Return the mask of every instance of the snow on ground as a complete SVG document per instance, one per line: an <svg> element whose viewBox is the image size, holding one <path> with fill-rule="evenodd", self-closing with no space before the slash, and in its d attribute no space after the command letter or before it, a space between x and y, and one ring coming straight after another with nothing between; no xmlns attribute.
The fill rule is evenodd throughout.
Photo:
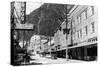
<svg viewBox="0 0 100 67"><path fill-rule="evenodd" d="M70 60L60 58L54 59L47 58L45 57L40 57L38 54L37 56L33 56L30 58L34 59L36 59L29 62L31 63L35 62L36 63L49 64L58 64L71 63L75 63L86 62L84 61L76 60L72 60L68 59Z"/></svg>

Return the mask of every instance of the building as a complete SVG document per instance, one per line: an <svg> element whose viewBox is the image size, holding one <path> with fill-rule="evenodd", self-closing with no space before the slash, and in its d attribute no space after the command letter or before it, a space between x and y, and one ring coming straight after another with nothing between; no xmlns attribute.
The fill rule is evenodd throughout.
<svg viewBox="0 0 100 67"><path fill-rule="evenodd" d="M38 35L33 35L31 38L30 43L29 50L33 50L35 53L36 54L42 53L46 51L48 49L48 45L47 38L46 36ZM47 42L47 43L46 44L46 42Z"/></svg>
<svg viewBox="0 0 100 67"><path fill-rule="evenodd" d="M68 35L67 36L68 53L70 59L74 59L85 60L96 60L97 58L97 28L98 30L97 26L98 28L97 21L97 8L93 6L89 6L83 5L84 6L77 5L73 7L69 13L70 17L69 15L70 19L67 27L71 30L70 31Z"/></svg>
<svg viewBox="0 0 100 67"><path fill-rule="evenodd" d="M47 41L43 43L43 52L47 54L48 54L49 44L48 46L48 41Z"/></svg>
<svg viewBox="0 0 100 67"><path fill-rule="evenodd" d="M33 50L36 55L39 50L40 52L40 36L38 35L33 35L30 40L29 50Z"/></svg>
<svg viewBox="0 0 100 67"><path fill-rule="evenodd" d="M65 20L61 25L57 31L54 36L54 42L55 52L57 55L57 57L62 58L66 58L66 48L67 50L66 46L67 47L66 43L67 43L66 37L66 33L64 29L66 28L66 25Z"/></svg>
<svg viewBox="0 0 100 67"><path fill-rule="evenodd" d="M69 15L67 21L68 19L68 23L66 27L66 22L63 22L60 27L57 31L54 36L55 44L54 42L55 51L57 55L57 57L63 58L67 57L66 58L68 57L70 59L85 60L87 61L92 60L96 60L97 58L97 26L98 28L97 23L97 8L93 6L79 5L74 6L69 12L68 15Z"/></svg>
<svg viewBox="0 0 100 67"><path fill-rule="evenodd" d="M46 51L48 44L46 43L47 41L47 39L41 39L41 43L40 47L41 49L41 53L46 52Z"/></svg>

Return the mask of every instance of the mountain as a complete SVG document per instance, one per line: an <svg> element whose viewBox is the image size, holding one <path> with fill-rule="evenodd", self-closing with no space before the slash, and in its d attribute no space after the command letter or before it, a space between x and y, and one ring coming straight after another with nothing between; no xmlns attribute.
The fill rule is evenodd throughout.
<svg viewBox="0 0 100 67"><path fill-rule="evenodd" d="M54 35L54 31L55 31L58 26L59 28L59 26L64 20L65 18L66 20L66 15L68 7L67 9L67 5L63 4L58 4L44 3L45 4L41 5L41 7L33 11L28 15L26 17L26 21L27 23L31 23L35 25L37 28L38 26L38 22L39 24L40 34L39 32L40 35L53 36ZM37 29L38 31L38 28Z"/></svg>

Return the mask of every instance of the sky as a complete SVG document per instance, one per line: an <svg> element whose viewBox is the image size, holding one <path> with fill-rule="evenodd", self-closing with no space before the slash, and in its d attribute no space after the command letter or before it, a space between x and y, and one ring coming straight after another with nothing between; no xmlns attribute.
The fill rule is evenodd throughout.
<svg viewBox="0 0 100 67"><path fill-rule="evenodd" d="M29 13L36 9L40 7L43 3L39 2L26 2L26 14L31 14Z"/></svg>

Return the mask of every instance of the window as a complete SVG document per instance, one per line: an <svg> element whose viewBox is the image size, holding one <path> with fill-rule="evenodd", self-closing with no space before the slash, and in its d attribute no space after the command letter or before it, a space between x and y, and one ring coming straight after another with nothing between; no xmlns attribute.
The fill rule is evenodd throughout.
<svg viewBox="0 0 100 67"><path fill-rule="evenodd" d="M78 30L77 34L78 32L78 38L80 38L80 32Z"/></svg>
<svg viewBox="0 0 100 67"><path fill-rule="evenodd" d="M95 7L91 6L87 8L87 15L88 17L94 14L94 8Z"/></svg>
<svg viewBox="0 0 100 67"><path fill-rule="evenodd" d="M86 8L85 12L86 20L87 18L87 10Z"/></svg>
<svg viewBox="0 0 100 67"><path fill-rule="evenodd" d="M92 10L92 14L94 14L94 8L95 7L91 6Z"/></svg>
<svg viewBox="0 0 100 67"><path fill-rule="evenodd" d="M94 25L94 22L92 22L91 24L92 30L92 34L95 30Z"/></svg>
<svg viewBox="0 0 100 67"><path fill-rule="evenodd" d="M83 38L86 34L85 33L85 28L82 28L82 36Z"/></svg>
<svg viewBox="0 0 100 67"><path fill-rule="evenodd" d="M76 26L75 25L75 19L73 17L72 22L72 27Z"/></svg>
<svg viewBox="0 0 100 67"><path fill-rule="evenodd" d="M73 33L73 41L75 38L75 33Z"/></svg>
<svg viewBox="0 0 100 67"><path fill-rule="evenodd" d="M64 33L69 34L70 33L70 29L65 29L67 28L63 29L63 34L66 34Z"/></svg>
<svg viewBox="0 0 100 67"><path fill-rule="evenodd" d="M81 21L81 17L79 15L77 18L78 23L82 22Z"/></svg>
<svg viewBox="0 0 100 67"><path fill-rule="evenodd" d="M75 19L75 27L78 23L77 20L77 16Z"/></svg>
<svg viewBox="0 0 100 67"><path fill-rule="evenodd" d="M61 27L59 29L61 32Z"/></svg>
<svg viewBox="0 0 100 67"><path fill-rule="evenodd" d="M77 32L75 32L75 39L77 39Z"/></svg>
<svg viewBox="0 0 100 67"><path fill-rule="evenodd" d="M85 32L86 36L88 34L88 30L86 25L85 27Z"/></svg>
<svg viewBox="0 0 100 67"><path fill-rule="evenodd" d="M82 30L79 30L76 35L78 35L78 38L82 37Z"/></svg>
<svg viewBox="0 0 100 67"><path fill-rule="evenodd" d="M66 32L66 29L63 29L63 34L67 33Z"/></svg>
<svg viewBox="0 0 100 67"><path fill-rule="evenodd" d="M78 31L80 32L80 37L82 37L82 30Z"/></svg>
<svg viewBox="0 0 100 67"><path fill-rule="evenodd" d="M82 20L86 19L86 11L85 11L81 14L81 18Z"/></svg>

